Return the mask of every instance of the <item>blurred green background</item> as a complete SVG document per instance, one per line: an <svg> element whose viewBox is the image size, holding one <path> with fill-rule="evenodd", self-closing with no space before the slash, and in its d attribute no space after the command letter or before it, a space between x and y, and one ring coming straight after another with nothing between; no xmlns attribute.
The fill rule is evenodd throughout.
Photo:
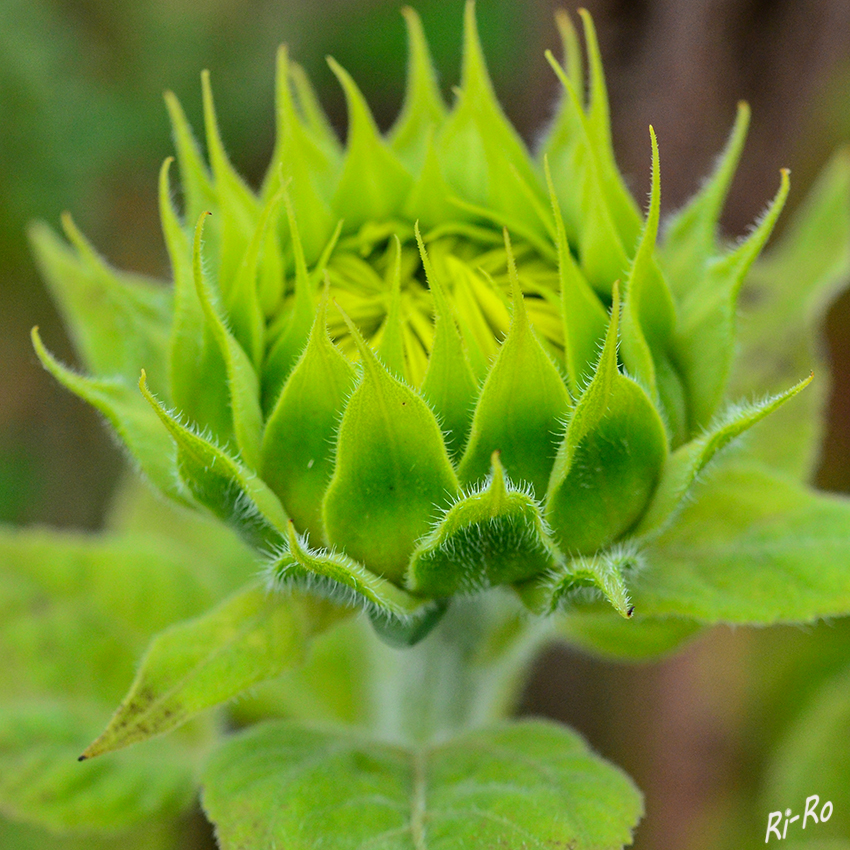
<svg viewBox="0 0 850 850"><path fill-rule="evenodd" d="M57 386L37 365L28 332L37 323L48 346L66 361L74 359L27 249L25 226L36 217L55 225L65 208L111 263L164 278L169 273L157 223L155 182L158 165L172 150L161 93L174 89L195 128L201 126L199 71L210 68L222 132L236 166L257 185L273 145L272 89L275 47L285 41L316 83L334 124L344 133L344 99L323 58L331 53L358 79L382 127L388 127L401 104L406 52L404 29L396 0L327 0L323 3L221 0L0 0L0 521L97 528L124 461L93 413ZM662 151L662 206L671 211L696 189L723 143L739 98L748 99L754 111L751 134L724 220L729 236L741 235L776 189L779 167L791 166L794 208L835 146L850 142L850 2L837 0L587 0L596 21L608 77L618 158L638 199L649 188L649 123L655 125ZM540 660L523 707L558 717L578 727L601 753L624 766L647 792L648 812L636 845L642 848L754 847L762 841L768 806L783 807L791 801L760 802L770 769L769 753L793 725L817 683L849 665L850 629L842 624L764 633L716 630L670 661L640 668L605 664L559 648ZM494 81L508 114L531 144L553 113L558 90L542 51L558 46L551 1L479 0L478 23ZM850 299L846 295L830 312L828 342L835 369L835 389L819 484L850 492ZM462 0L419 0L419 8L447 97L458 80Z"/></svg>

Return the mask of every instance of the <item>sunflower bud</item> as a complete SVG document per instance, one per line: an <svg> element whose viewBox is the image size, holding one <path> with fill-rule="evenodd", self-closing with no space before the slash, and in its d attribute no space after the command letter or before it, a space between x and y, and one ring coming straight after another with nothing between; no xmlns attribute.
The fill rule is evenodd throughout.
<svg viewBox="0 0 850 850"><path fill-rule="evenodd" d="M549 612L589 586L598 590L626 617L631 611L624 575L645 542L671 519L697 475L718 449L797 391L721 415L734 345L735 299L747 271L769 236L789 189L787 172L771 205L747 240L728 252L716 243L717 220L745 137L748 111L743 105L717 171L659 239L660 179L658 145L650 127L653 189L645 218L627 191L613 158L606 91L593 24L582 11L588 70L585 88L578 37L565 15L558 18L569 71L547 56L564 89L558 113L538 153L533 156L505 117L488 78L470 2L466 8L461 86L451 110L443 103L418 17L406 10L411 60L405 105L395 126L383 136L351 76L329 59L347 99L349 126L344 148L331 129L304 74L281 49L277 64L277 143L261 191L253 192L232 168L219 136L208 75L202 77L209 166L203 162L178 102L167 94L183 188L182 216L173 205L167 159L160 174L161 218L174 276L173 291L109 269L67 220L72 251L43 229L34 234L40 262L75 330L90 378L56 363L33 334L41 361L59 380L103 411L148 479L178 501L204 507L235 527L267 558L271 586L305 585L329 597L362 604L388 639L410 643L428 631L452 596L510 584L533 611ZM92 293L110 308L95 315L85 304Z"/></svg>

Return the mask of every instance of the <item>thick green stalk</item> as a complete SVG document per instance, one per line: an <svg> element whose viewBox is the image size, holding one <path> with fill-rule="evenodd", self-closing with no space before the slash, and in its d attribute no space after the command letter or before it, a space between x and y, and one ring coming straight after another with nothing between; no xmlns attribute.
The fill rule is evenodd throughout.
<svg viewBox="0 0 850 850"><path fill-rule="evenodd" d="M533 656L551 634L550 620L529 618L504 592L496 591L473 600L465 598L454 600L443 620L423 641L411 648L394 649L379 641L372 641L373 691L372 729L379 738L416 742L438 741L460 731L481 726L508 717L515 708Z"/></svg>

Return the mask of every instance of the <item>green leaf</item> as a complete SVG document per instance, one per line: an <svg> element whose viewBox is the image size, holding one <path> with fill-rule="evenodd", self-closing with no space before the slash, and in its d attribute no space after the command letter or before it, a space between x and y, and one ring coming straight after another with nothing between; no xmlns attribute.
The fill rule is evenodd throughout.
<svg viewBox="0 0 850 850"><path fill-rule="evenodd" d="M166 91L164 97L172 127L179 166L181 182L184 198L184 215L187 221L196 221L202 212L216 205L216 196L210 175L201 155L198 145L179 102L173 92Z"/></svg>
<svg viewBox="0 0 850 850"><path fill-rule="evenodd" d="M568 231L573 230L582 270L593 287L603 295L609 295L614 281L620 279L629 267L628 254L616 224L604 182L603 169L592 139L593 130L572 82L548 50L545 56L564 86L565 94L560 110L568 110L570 124L578 134L579 142L566 148L564 152L557 155L555 149L549 146L545 151L549 159L555 190L564 215Z"/></svg>
<svg viewBox="0 0 850 850"><path fill-rule="evenodd" d="M192 245L180 222L172 202L168 174L171 160L166 158L160 171L159 182L159 203L163 232L171 264L174 281L174 318L172 326L168 375L171 401L192 421L201 422L220 438L225 440L232 436L232 421L229 413L226 369L219 347L205 318L198 296L194 269L197 262Z"/></svg>
<svg viewBox="0 0 850 850"><path fill-rule="evenodd" d="M345 723L351 725L365 725L374 715L376 707L373 696L375 666L373 656L376 639L365 617L354 617L315 637L311 644L309 656L305 664L253 689L229 706L228 714L237 728L271 718L288 718L311 722Z"/></svg>
<svg viewBox="0 0 850 850"><path fill-rule="evenodd" d="M598 297L589 285L572 255L567 239L564 223L547 159L545 163L547 180L556 226L561 307L564 335L565 358L570 389L574 397L579 395L582 387L586 386L592 378L601 342L605 336L608 316Z"/></svg>
<svg viewBox="0 0 850 850"><path fill-rule="evenodd" d="M529 322L509 242L505 233L514 310L509 331L483 387L475 409L469 441L458 468L459 479L466 485L477 483L489 473L493 451L499 451L501 461L512 480L530 484L537 499L545 493L558 443L560 422L569 409L570 400L563 378L537 338Z"/></svg>
<svg viewBox="0 0 850 850"><path fill-rule="evenodd" d="M332 179L335 179L343 158L342 145L332 124L322 107L318 96L303 67L294 61L289 63L289 75L295 96L299 114L303 118L305 130L309 132L312 138L327 157L327 172L333 172ZM324 189L324 180L332 181L330 175L324 174L322 184ZM285 45L278 51L285 54ZM319 170L313 165L313 171Z"/></svg>
<svg viewBox="0 0 850 850"><path fill-rule="evenodd" d="M245 351L228 329L213 302L213 297L204 278L202 267L201 242L206 214L202 214L196 225L193 252L193 274L196 290L208 327L218 345L220 354L225 366L235 442L242 460L249 468L255 469L259 466L260 448L263 420L259 397L259 381L254 367Z"/></svg>
<svg viewBox="0 0 850 850"><path fill-rule="evenodd" d="M286 313L281 316L285 322L278 336L271 345L263 369L262 383L263 407L268 410L275 404L280 390L305 348L315 319L316 311L313 296L313 286L309 275L293 204L288 192L284 190L284 198L295 261L294 291ZM335 236L331 244L336 242Z"/></svg>
<svg viewBox="0 0 850 850"><path fill-rule="evenodd" d="M295 218L302 224L303 248L309 263L316 262L336 224L330 208L329 199L336 182L339 166L339 145L311 91L305 75L290 62L285 44L278 49L276 65L276 133L275 146L263 188L263 197L273 197L288 180ZM312 119L305 124L295 107L292 95L291 81L296 83L303 112ZM290 235L287 221L281 221L281 235L284 245Z"/></svg>
<svg viewBox="0 0 850 850"><path fill-rule="evenodd" d="M84 376L60 364L44 347L36 327L31 334L34 348L43 366L65 387L98 410L104 416L115 431L142 473L158 488L176 500L187 501L177 473L176 459L173 445L157 421L156 417L134 387L117 378L97 378Z"/></svg>
<svg viewBox="0 0 850 850"><path fill-rule="evenodd" d="M586 137L582 127L582 108L569 92L564 89L554 118L539 148L538 157L543 161L550 186L550 193L554 192L558 202L558 209L563 215L565 233L571 245L578 246L578 235L583 217L581 210L581 193L574 177L583 173L586 167L587 151ZM584 71L584 60L578 35L567 12L562 10L556 10L555 17L561 39L566 69L565 74L570 81L575 92L585 92ZM552 179L553 173L558 180Z"/></svg>
<svg viewBox="0 0 850 850"><path fill-rule="evenodd" d="M688 424L687 404L681 379L669 356L671 333L676 320L672 297L656 258L655 249L660 217L660 170L658 146L654 130L650 127L652 146L652 186L649 212L628 277L622 314L621 343L621 355L624 366L649 392L653 400L660 403L673 445L678 445L686 439Z"/></svg>
<svg viewBox="0 0 850 850"><path fill-rule="evenodd" d="M639 555L632 545L622 545L587 556L575 558L565 563L563 559L555 568L518 588L520 596L526 606L535 613L541 615L550 614L562 607L566 608L587 595L588 589L600 592L623 618L631 618L633 611L624 574L639 565Z"/></svg>
<svg viewBox="0 0 850 850"><path fill-rule="evenodd" d="M804 204L795 215L778 244L754 265L744 285L740 299L744 310L739 318L739 349L730 381L731 392L736 396L780 391L801 374L814 369L815 383L806 393L757 426L750 441L750 452L770 465L805 480L813 473L822 441L825 408L830 389L829 366L817 341L828 306L850 280L850 149L843 148L825 168Z"/></svg>
<svg viewBox="0 0 850 850"><path fill-rule="evenodd" d="M447 182L465 203L493 214L510 217L512 230L517 233L514 222L524 223L535 231L544 233L534 198L540 195L538 175L523 142L501 109L488 74L476 26L474 2L466 2L464 18L463 56L460 87L457 91L457 101L451 113L442 125L436 140L439 163Z"/></svg>
<svg viewBox="0 0 850 850"><path fill-rule="evenodd" d="M403 210L403 216L419 223L423 229L437 228L442 224L465 216L455 202L455 191L447 182L442 170L440 157L433 134L426 142L423 164L416 177L407 197Z"/></svg>
<svg viewBox="0 0 850 850"><path fill-rule="evenodd" d="M0 706L0 808L7 816L56 831L74 830L107 834L175 816L190 806L194 794L193 781L194 766L185 747L159 743L136 752L133 758L113 758L90 764L78 764L77 759L81 748L97 728L98 705L59 700L54 702L34 701L14 702Z"/></svg>
<svg viewBox="0 0 850 850"><path fill-rule="evenodd" d="M184 850L191 838L191 829L186 829L184 823L176 823L167 819L157 822L147 822L142 827L108 836L101 836L86 832L79 835L60 834L19 822L8 821L0 817L0 846L22 850L125 850L129 847L133 850Z"/></svg>
<svg viewBox="0 0 850 850"><path fill-rule="evenodd" d="M573 609L558 617L555 635L584 651L612 660L637 662L657 659L673 652L700 633L703 627L698 622L682 618L668 617L645 617L639 609L635 611L633 617L627 620L612 616L610 609Z"/></svg>
<svg viewBox="0 0 850 850"><path fill-rule="evenodd" d="M150 534L88 535L37 528L17 529L0 527L0 650L4 673L0 680L0 693L5 697L58 693L111 703L119 699L151 634L175 621L196 615L215 601L217 589L208 556L200 556L188 546Z"/></svg>
<svg viewBox="0 0 850 850"><path fill-rule="evenodd" d="M345 91L349 122L346 156L333 200L333 211L345 221L346 229L352 232L368 221L378 221L398 215L412 183L411 175L383 140L362 94L348 73L329 56L328 63Z"/></svg>
<svg viewBox="0 0 850 850"><path fill-rule="evenodd" d="M420 395L389 374L349 319L345 317L364 364L362 378L347 404L339 429L335 469L323 501L324 526L328 541L375 572L397 582L402 580L417 539L425 533L442 506L458 493L459 487L436 418Z"/></svg>
<svg viewBox="0 0 850 850"><path fill-rule="evenodd" d="M70 250L45 224L37 223L30 228L29 235L41 273L61 311L72 336L80 358L87 370L97 377L116 378L134 382L141 368L149 368L153 373L164 375L172 306L171 292L163 284L135 275L118 272L108 267L77 229L69 215L62 216L63 226L75 250Z"/></svg>
<svg viewBox="0 0 850 850"><path fill-rule="evenodd" d="M228 701L251 687L303 662L311 637L332 625L340 615L339 610L309 597L270 595L262 589L252 585L201 617L171 626L154 639L142 660L136 680L104 732L86 749L81 758L88 759L164 733L181 725L199 712Z"/></svg>
<svg viewBox="0 0 850 850"><path fill-rule="evenodd" d="M460 592L471 593L492 586L517 582L553 568L561 559L545 528L539 506L531 496L506 481L497 451L491 457L492 473L481 489L461 498L448 509L429 534L420 540L410 562L405 584L414 592L437 597L448 597Z"/></svg>
<svg viewBox="0 0 850 850"><path fill-rule="evenodd" d="M637 383L619 373L616 356L619 318L619 292L615 284L610 324L593 379L571 411L552 471L545 501L544 516L553 529L555 541L566 554L591 554L613 542L637 522L653 492L667 453L667 440L661 420L646 393Z"/></svg>
<svg viewBox="0 0 850 850"><path fill-rule="evenodd" d="M263 850L276 844L293 850L312 849L329 842L339 850L369 846L389 850L447 850L462 847L500 847L506 850L560 845L599 850L622 847L632 841L632 831L642 813L641 795L623 773L591 753L575 733L546 721L524 721L462 734L439 745L414 749L367 740L352 732L327 731L283 722L262 725L234 738L215 753L205 772L203 804L216 829L222 850Z"/></svg>
<svg viewBox="0 0 850 850"><path fill-rule="evenodd" d="M728 412L718 420L714 426L701 435L667 456L658 485L646 511L634 531L635 535L645 535L663 527L672 517L698 476L715 454L731 441L772 413L810 384L812 380L811 376L780 395L767 398L760 402L732 406Z"/></svg>
<svg viewBox="0 0 850 850"><path fill-rule="evenodd" d="M850 833L850 771L847 759L847 731L850 726L850 669L834 677L819 689L790 727L772 755L762 799L772 810L792 806L795 813L804 809L807 798L816 794L820 797L815 809L819 817L823 805L829 800L833 805L833 816L817 826L808 818L807 831L814 829L818 838L822 840L844 838Z"/></svg>
<svg viewBox="0 0 850 850"><path fill-rule="evenodd" d="M724 465L695 493L696 501L685 509L672 527L644 551L647 566L636 578L632 586L635 608L650 616L676 615L710 623L763 624L809 622L821 617L842 615L850 609L850 575L846 569L850 559L850 499L812 492L792 479L761 466L743 461Z"/></svg>
<svg viewBox="0 0 850 850"><path fill-rule="evenodd" d="M227 301L229 288L236 278L240 263L254 231L259 215L260 207L258 199L234 169L227 156L218 128L211 87L209 71L204 70L201 75L204 117L208 153L213 179L213 187L217 201L216 210L221 215L219 258L217 273L218 288L222 297Z"/></svg>
<svg viewBox="0 0 850 850"><path fill-rule="evenodd" d="M641 226L641 215L633 198L626 187L615 161L606 86L600 50L592 17L586 9L578 9L584 30L589 70L589 102L587 112L587 124L591 147L613 221L624 246L628 247L636 244Z"/></svg>
<svg viewBox="0 0 850 850"><path fill-rule="evenodd" d="M306 349L290 375L268 420L263 439L262 458L262 478L280 498L299 530L308 531L319 539L324 539L321 504L323 496L334 469L333 446L341 415L356 379L356 371L353 365L332 343L326 330L326 297L319 307Z"/></svg>
<svg viewBox="0 0 850 850"><path fill-rule="evenodd" d="M144 396L177 446L177 467L181 479L196 500L230 525L251 545L260 549L279 543L288 519L278 499L268 486L212 440L185 424L175 412L166 409L151 393L146 384L144 370L139 385Z"/></svg>
<svg viewBox="0 0 850 850"><path fill-rule="evenodd" d="M670 218L665 228L664 240L659 252L659 259L677 299L682 300L693 289L698 287L711 258L718 253L719 219L744 146L750 119L749 105L741 100L738 105L735 123L726 146L711 177L700 190L684 207Z"/></svg>
<svg viewBox="0 0 850 850"><path fill-rule="evenodd" d="M211 728L196 725L167 744L141 749L135 758L109 760L95 767L77 764L77 757L120 697L152 632L204 610L215 598L217 585L210 562L185 546L150 533L98 536L55 532L47 529L0 530L0 655L4 659L0 685L0 812L55 830L75 830L89 837L85 847L101 847L94 833L114 833L141 824L154 834L160 834L152 825L160 820L176 828L172 818L191 804L195 758L209 740ZM18 848L27 844L5 844L4 828L0 824L0 845Z"/></svg>
<svg viewBox="0 0 850 850"><path fill-rule="evenodd" d="M340 605L362 607L367 611L377 632L390 644L409 647L424 638L439 620L446 609L446 603L413 596L386 579L374 573L345 554L326 549L318 550L310 548L305 538L299 538L290 522L286 544L268 565L267 570L271 585L275 590L286 591L293 587L300 587Z"/></svg>
<svg viewBox="0 0 850 850"><path fill-rule="evenodd" d="M451 305L442 282L436 274L432 266L417 226L416 235L424 270L434 302L436 317L433 344L426 373L421 386L421 393L437 415L443 431L447 448L451 454L459 454L466 443L471 426L472 412L478 391L478 385L473 374L461 335L455 322Z"/></svg>
<svg viewBox="0 0 850 850"><path fill-rule="evenodd" d="M389 289L389 302L384 320L373 340L373 346L377 341L377 352L381 361L393 375L400 379L409 381L410 371L407 362L401 312L401 273L402 251L400 239L394 233L386 252L392 252L392 259L388 262L387 274Z"/></svg>
<svg viewBox="0 0 850 850"><path fill-rule="evenodd" d="M585 91L584 68L584 58L579 37L568 12L562 9L557 9L554 15L556 24L561 40L567 74L577 91ZM559 119L563 114L559 112Z"/></svg>
<svg viewBox="0 0 850 850"><path fill-rule="evenodd" d="M402 11L407 28L409 47L409 64L405 99L400 113L389 134L390 147L413 175L419 173L425 160L427 148L435 130L443 123L446 115L446 108L442 98L419 15L409 7L404 7Z"/></svg>
<svg viewBox="0 0 850 850"><path fill-rule="evenodd" d="M266 323L260 289L262 282L260 275L262 270L263 248L277 239L276 235L279 207L284 198L284 191L270 194L264 205L258 223L243 257L235 280L228 289L228 300L224 307L233 335L248 355L254 368L259 372L263 364L266 344ZM282 272L272 299L277 307L282 296L283 278Z"/></svg>
<svg viewBox="0 0 850 850"><path fill-rule="evenodd" d="M738 294L747 273L769 237L786 200L790 184L787 170L783 170L779 190L757 227L747 239L733 251L708 263L700 282L681 299L678 313L679 321L673 337L673 352L686 388L689 408L691 434L707 426L726 393L735 350L735 319Z"/></svg>
<svg viewBox="0 0 850 850"><path fill-rule="evenodd" d="M161 494L135 475L126 474L113 494L104 522L104 527L110 534L151 537L159 544L174 551L176 557L186 558L187 562L213 592L211 602L224 598L243 586L246 578L255 572L258 554L240 538L236 532L210 513L197 510L194 505L183 505L171 499L163 499ZM183 552L191 552L191 557L187 557ZM209 602L199 610L209 608ZM186 614L176 619L185 619Z"/></svg>
<svg viewBox="0 0 850 850"><path fill-rule="evenodd" d="M482 384L499 352L499 343L492 327L501 329L510 326L510 317L507 308L499 296L489 285L480 272L447 251L435 269L443 275L443 279L451 282L452 301L455 308L455 316L464 341L473 375ZM438 263L438 258L433 251L431 260Z"/></svg>

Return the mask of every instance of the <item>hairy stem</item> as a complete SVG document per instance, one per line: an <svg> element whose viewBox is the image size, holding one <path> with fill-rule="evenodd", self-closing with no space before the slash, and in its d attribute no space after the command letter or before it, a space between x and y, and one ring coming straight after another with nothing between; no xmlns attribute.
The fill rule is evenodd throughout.
<svg viewBox="0 0 850 850"><path fill-rule="evenodd" d="M427 638L413 648L397 650L373 641L373 698L372 727L381 737L422 743L439 740L464 729L480 726L506 717L513 711L526 678L528 667L535 653L550 634L550 626L547 620L535 620L524 615L512 599L502 592L494 592L474 600L456 599L440 624Z"/></svg>

